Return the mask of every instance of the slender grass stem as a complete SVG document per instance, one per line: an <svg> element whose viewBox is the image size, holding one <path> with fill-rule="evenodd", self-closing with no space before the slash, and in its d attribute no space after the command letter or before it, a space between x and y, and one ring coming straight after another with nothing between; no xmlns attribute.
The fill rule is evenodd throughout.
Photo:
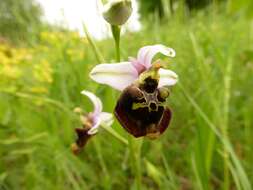
<svg viewBox="0 0 253 190"><path fill-rule="evenodd" d="M228 138L224 138L222 135L222 134L218 128L213 123L203 111L193 98L190 96L181 83L179 83L179 86L185 95L186 97L202 118L207 124L210 128L216 135L221 142L224 146L229 154L230 155L232 164L233 164L237 174L239 174L237 176L240 181L240 184L244 190L250 190L253 188L252 187L249 181L249 178L244 169L235 152L232 145Z"/></svg>
<svg viewBox="0 0 253 190"><path fill-rule="evenodd" d="M94 146L97 153L98 159L101 167L103 171L106 176L109 176L108 170L105 163L103 156L101 152L101 146L99 140L100 139L96 139L92 142L94 142Z"/></svg>
<svg viewBox="0 0 253 190"><path fill-rule="evenodd" d="M96 151L100 166L103 172L105 181L105 187L103 188L110 190L108 189L112 189L111 188L109 184L111 184L107 182L109 182L111 178L107 168L106 163L103 156L101 149L101 147L100 140L98 139L94 139L94 146Z"/></svg>
<svg viewBox="0 0 253 190"><path fill-rule="evenodd" d="M87 39L89 43L92 48L97 60L99 63L103 63L105 62L104 58L98 48L96 44L90 34L85 24L83 22L83 28Z"/></svg>
<svg viewBox="0 0 253 190"><path fill-rule="evenodd" d="M3 90L1 90L0 93L1 93L13 96L20 98L21 98L34 101L38 101L43 103L50 104L57 107L62 110L68 113L71 111L65 106L65 105L58 101L50 98L45 97L41 97L30 94L19 92L14 92Z"/></svg>
<svg viewBox="0 0 253 190"><path fill-rule="evenodd" d="M228 131L229 113L229 107L230 97L231 81L232 63L231 59L229 59L226 68L226 74L224 80L224 118L222 131L223 135L224 138L229 139L228 135ZM224 185L224 190L228 190L229 188L230 181L229 176L229 155L226 149L225 144L224 146Z"/></svg>

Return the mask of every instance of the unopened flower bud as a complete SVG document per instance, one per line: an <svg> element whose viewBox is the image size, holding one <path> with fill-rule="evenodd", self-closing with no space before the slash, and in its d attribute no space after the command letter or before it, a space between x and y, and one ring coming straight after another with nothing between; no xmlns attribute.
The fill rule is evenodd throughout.
<svg viewBox="0 0 253 190"><path fill-rule="evenodd" d="M132 5L131 0L112 0L112 1L106 4L105 7L103 14L104 19L110 24L113 25L122 25L126 23L126 22L129 18L132 12Z"/></svg>

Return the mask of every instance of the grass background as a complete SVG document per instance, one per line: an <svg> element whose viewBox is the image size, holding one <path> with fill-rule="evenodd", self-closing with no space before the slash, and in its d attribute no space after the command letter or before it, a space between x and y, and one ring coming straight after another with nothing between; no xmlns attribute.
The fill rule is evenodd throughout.
<svg viewBox="0 0 253 190"><path fill-rule="evenodd" d="M174 70L179 76L179 83L172 90L168 103L173 111L173 119L171 125L159 139L152 141L147 139L143 139L141 151L138 146L131 149L106 131L102 129L87 145L84 151L78 157L73 155L70 150L70 145L75 139L74 128L81 125L72 111L77 105L88 111L92 110L92 105L86 98L80 95L80 91L84 89L94 92L102 99L105 111L112 112L116 103L119 93L105 86L100 86L89 79L88 73L97 63L91 48L86 40L78 37L74 32L42 32L37 42L23 44L19 47L6 43L2 43L2 64L4 55L9 60L18 60L1 65L0 102L0 189L29 189L36 190L45 189L50 190L75 189L136 189L135 181L137 172L135 165L138 161L141 169L141 189L168 189L173 190L204 189L237 189L248 190L252 189L253 176L252 153L253 120L252 116L253 108L253 77L253 26L251 20L239 15L231 16L212 7L206 10L200 11L188 18L181 14L177 14L169 20L160 22L154 18L146 21L142 30L137 33L128 33L122 37L122 59L126 60L130 56L136 56L138 49L143 46L159 43L172 47L176 50L177 56L173 59L161 58L168 63L168 68ZM108 62L113 61L114 55L113 41L111 39L96 43ZM116 121L112 127L127 140L128 135ZM25 54L18 59L21 50ZM4 70L6 64L11 66ZM15 72L11 68L16 68Z"/></svg>

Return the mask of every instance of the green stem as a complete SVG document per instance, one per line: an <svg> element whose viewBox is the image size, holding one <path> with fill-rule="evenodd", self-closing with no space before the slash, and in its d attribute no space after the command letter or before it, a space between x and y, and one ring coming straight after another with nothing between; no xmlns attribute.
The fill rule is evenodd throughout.
<svg viewBox="0 0 253 190"><path fill-rule="evenodd" d="M106 163L103 156L101 148L100 140L97 138L92 142L94 142L94 146L96 151L100 166L103 172L104 176L104 189L109 189L107 190L111 189L110 184L109 182L111 178L107 168Z"/></svg>
<svg viewBox="0 0 253 190"><path fill-rule="evenodd" d="M129 144L127 140L111 127L101 125L101 127L102 127L109 133L114 137L125 145L128 145Z"/></svg>
<svg viewBox="0 0 253 190"><path fill-rule="evenodd" d="M115 42L116 59L117 62L120 62L120 34L121 30L120 26L115 25L111 25L112 34Z"/></svg>
<svg viewBox="0 0 253 190"><path fill-rule="evenodd" d="M140 190L142 189L141 186L142 183L141 182L142 175L141 168L141 155L142 139L136 139L130 136L129 137L129 147L131 159L132 166L131 164L132 170L132 174L134 174L135 178L135 184L136 190Z"/></svg>
<svg viewBox="0 0 253 190"><path fill-rule="evenodd" d="M101 166L102 170L107 178L109 175L108 170L105 163L103 156L101 152L101 146L99 140L100 139L96 139L92 142L94 142L94 146L97 153L98 158L100 166Z"/></svg>
<svg viewBox="0 0 253 190"><path fill-rule="evenodd" d="M229 105L230 99L231 93L230 95L231 87L231 81L232 65L232 60L230 59L227 64L226 70L226 74L224 78L224 90L225 88L224 95L224 109L223 126L222 131L224 138L228 139L229 140L228 132L229 116ZM229 188L230 183L229 172L229 155L227 151L225 145L224 148L224 190L228 190Z"/></svg>

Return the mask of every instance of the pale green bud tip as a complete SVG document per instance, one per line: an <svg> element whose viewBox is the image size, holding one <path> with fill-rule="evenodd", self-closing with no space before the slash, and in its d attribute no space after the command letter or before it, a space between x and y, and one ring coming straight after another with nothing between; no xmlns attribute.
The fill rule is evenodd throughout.
<svg viewBox="0 0 253 190"><path fill-rule="evenodd" d="M103 14L104 19L110 24L113 25L124 25L131 15L132 11L132 5L131 0L113 0L105 5L104 11Z"/></svg>

